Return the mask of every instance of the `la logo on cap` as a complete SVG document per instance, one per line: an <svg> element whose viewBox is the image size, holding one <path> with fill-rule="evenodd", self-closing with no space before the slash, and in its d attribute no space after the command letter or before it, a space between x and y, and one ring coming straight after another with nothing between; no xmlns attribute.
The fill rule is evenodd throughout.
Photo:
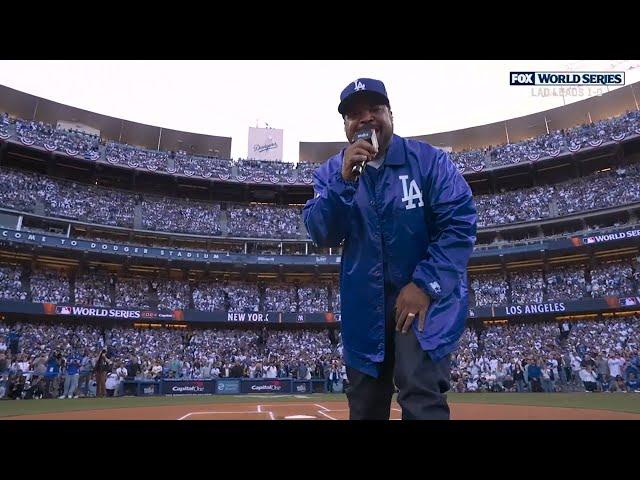
<svg viewBox="0 0 640 480"><path fill-rule="evenodd" d="M354 91L364 90L365 89L365 85L363 83L358 80L357 79L354 83L355 87L354 86Z"/></svg>

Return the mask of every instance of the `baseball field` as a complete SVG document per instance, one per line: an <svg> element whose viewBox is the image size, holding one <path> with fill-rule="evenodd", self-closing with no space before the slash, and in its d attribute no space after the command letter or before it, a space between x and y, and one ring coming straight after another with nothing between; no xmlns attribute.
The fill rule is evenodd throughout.
<svg viewBox="0 0 640 480"><path fill-rule="evenodd" d="M176 420L183 421L210 420L343 420L348 418L348 406L344 394L283 395L264 394L256 395L199 396L195 395L174 396L95 398L0 401L0 419L29 420ZM574 420L578 419L609 420L640 420L640 393L606 393L508 394L458 394L452 393L448 395L451 408L451 417L455 420ZM391 419L401 419L400 406L393 400Z"/></svg>

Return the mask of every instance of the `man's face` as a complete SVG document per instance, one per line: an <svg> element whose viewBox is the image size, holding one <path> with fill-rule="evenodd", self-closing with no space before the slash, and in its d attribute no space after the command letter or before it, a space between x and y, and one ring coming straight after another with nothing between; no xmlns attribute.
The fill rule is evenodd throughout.
<svg viewBox="0 0 640 480"><path fill-rule="evenodd" d="M382 104L374 97L365 97L354 100L346 111L343 117L345 133L348 141L352 141L357 131L368 126L376 131L379 147L379 155L384 153L390 144L393 133L393 117L389 108L386 104Z"/></svg>

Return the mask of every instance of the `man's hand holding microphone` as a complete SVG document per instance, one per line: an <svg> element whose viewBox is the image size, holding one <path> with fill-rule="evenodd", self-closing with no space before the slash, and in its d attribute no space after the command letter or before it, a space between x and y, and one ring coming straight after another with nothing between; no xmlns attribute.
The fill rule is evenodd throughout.
<svg viewBox="0 0 640 480"><path fill-rule="evenodd" d="M378 144L375 130L369 128L365 128L356 133L350 146L345 151L343 159L342 172L342 176L344 180L353 182L357 180L364 169L365 163L375 158L378 152Z"/></svg>

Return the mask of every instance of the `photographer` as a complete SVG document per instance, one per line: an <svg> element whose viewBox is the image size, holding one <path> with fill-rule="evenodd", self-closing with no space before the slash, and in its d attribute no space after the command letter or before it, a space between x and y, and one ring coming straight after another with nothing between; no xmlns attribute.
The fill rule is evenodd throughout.
<svg viewBox="0 0 640 480"><path fill-rule="evenodd" d="M111 368L112 361L107 357L107 349L102 349L99 355L96 359L94 367L94 372L95 372L97 388L96 393L96 397L105 397L106 393L106 377L109 372Z"/></svg>

